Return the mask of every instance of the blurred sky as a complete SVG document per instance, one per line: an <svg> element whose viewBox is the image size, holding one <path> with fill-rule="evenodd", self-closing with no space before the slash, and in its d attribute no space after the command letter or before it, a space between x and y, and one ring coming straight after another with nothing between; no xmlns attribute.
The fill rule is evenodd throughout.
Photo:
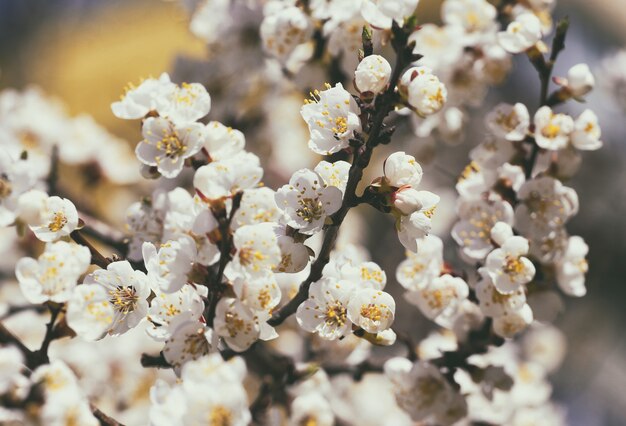
<svg viewBox="0 0 626 426"><path fill-rule="evenodd" d="M183 52L189 56L203 58L206 47L187 31L188 19L177 3L155 0L0 0L0 88L38 84L48 93L63 99L71 113L87 112L113 132L132 140L137 138L136 123L115 119L110 112L110 103L118 98L126 84L171 69L176 55ZM587 106L595 110L600 118L605 146L601 151L585 153L582 169L570 185L578 191L582 210L569 226L570 233L584 236L590 247L588 285L588 296L579 300L568 299L566 312L556 323L567 335L571 349L562 369L555 378L555 397L567 405L571 425L626 425L626 346L624 328L626 324L626 184L626 116L603 90L597 90L590 96L586 105L573 105L572 110L576 115ZM585 61L596 71L602 57L626 44L626 0L561 0L555 16L570 15L572 22L566 48L556 68L555 75L564 75L570 66ZM535 106L539 88L536 74L524 58L517 58L512 75L501 92L510 101L527 103L532 110ZM479 142L484 131L473 129L463 147L445 148L441 162L451 160L451 170L461 170L469 148ZM473 114L480 128L482 121L480 109ZM494 104L500 99L490 95L489 103ZM423 3L441 3L437 1L422 0Z"/></svg>

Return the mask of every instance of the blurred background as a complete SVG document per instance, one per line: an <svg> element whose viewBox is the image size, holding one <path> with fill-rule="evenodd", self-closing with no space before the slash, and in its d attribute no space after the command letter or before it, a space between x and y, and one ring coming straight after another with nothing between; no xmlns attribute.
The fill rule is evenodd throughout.
<svg viewBox="0 0 626 426"><path fill-rule="evenodd" d="M262 67L263 56L231 52L242 57L233 70L214 64L221 59L188 31L189 17L179 3L156 0L0 0L0 88L24 88L37 84L46 94L61 99L70 115L88 113L110 132L133 145L141 138L137 122L115 119L109 105L120 97L126 84L166 71L186 80L197 81L194 77L204 77L213 98L225 102L228 96L218 97L221 84L237 85L237 66ZM603 86L600 73L595 72L598 87L587 99L587 103L567 106L575 116L588 106L598 114L603 133L604 149L584 154L583 167L569 185L579 193L581 210L568 226L570 234L582 236L590 246L587 297L566 300L566 307L555 323L567 335L569 350L561 370L554 374L554 398L567 407L569 423L573 425L626 425L626 308L626 162L626 116L621 106L626 100L615 99L614 93ZM471 122L462 145L437 144L422 154L430 186L443 193L449 212L437 225L437 234L446 239L453 218L454 180L466 164L468 151L483 139L485 132L482 121L485 111L503 99L527 104L531 110L536 106L539 90L536 72L524 57L516 57L512 73L499 89L491 91L484 105L471 111ZM274 188L288 180L290 169L297 169L315 158L295 158L289 153L305 151L306 130L297 113L302 98L283 99L275 109L295 126L279 140L280 129L272 129L271 122L263 132L255 132L264 116L250 99L264 93L248 81L237 105L215 107L210 116L242 130L246 134L248 149L262 156L270 166L265 183ZM572 65L585 61L595 71L601 70L603 58L626 45L626 0L560 0L554 14L556 18L569 15L571 22L566 49L559 59L554 75L564 75ZM361 241L372 248L372 258L381 264L391 277L403 254L394 232L384 232L378 226ZM114 224L122 222L125 209L138 195L120 190L118 194L105 190L97 193L98 203L116 206L105 213ZM425 323L416 309L400 318L401 328L412 331ZM436 19L440 1L421 0L420 7L427 16ZM299 144L300 151L275 149L282 140ZM362 211L364 224L377 219L376 212ZM455 251L450 240L448 257L454 259ZM403 147L410 154L413 141L408 140Z"/></svg>

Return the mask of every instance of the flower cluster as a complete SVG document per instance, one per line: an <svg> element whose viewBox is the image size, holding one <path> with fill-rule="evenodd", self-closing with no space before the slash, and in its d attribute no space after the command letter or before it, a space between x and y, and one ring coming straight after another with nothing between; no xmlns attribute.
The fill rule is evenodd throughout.
<svg viewBox="0 0 626 426"><path fill-rule="evenodd" d="M232 36L250 41L250 28L259 33L259 47L268 58L252 80L242 66L240 90L248 97L231 111L221 105L227 86L215 91L200 83L177 83L178 73L143 80L110 106L114 117L141 121L141 140L135 147L132 169L151 181L126 195L125 230L120 232L88 202L72 201L58 167L97 164L113 182L130 183L127 156L116 169L91 141L117 150L118 141L85 117L71 118L36 91L0 93L0 135L9 141L0 148L0 228L16 227L0 248L15 273L17 294L31 304L12 309L0 302L1 321L24 308L43 323L42 311L50 314L45 329L40 349L30 350L13 331L0 324L0 378L0 422L55 424L117 424L94 406L102 403L129 422L157 425L338 424L565 424L561 410L550 402L551 386L546 378L560 363L565 351L564 337L550 324L561 305L561 295L584 296L588 247L582 237L568 234L567 223L580 209L577 193L565 183L580 167L583 153L603 146L597 115L589 108L574 117L560 106L568 100L583 101L596 83L587 65L574 65L565 76L552 78L553 65L563 47L567 24L558 23L549 58L543 37L552 31L551 1L504 2L497 7L487 0L444 0L441 11L442 23L417 26L417 0L334 0L242 2L190 1L192 32L217 50ZM453 257L438 235L452 203L427 189L436 187L427 165L401 137L428 136L435 131L448 139L461 135L467 107L482 105L488 87L504 80L514 54L526 55L539 73L542 91L536 111L521 103L499 103L483 117L487 135L470 153L470 162L457 179L456 219L449 223L460 256ZM407 251L389 280L385 269L394 260L362 247L366 228L360 225L365 208L376 210L375 235ZM272 142L271 150L294 152L286 165L264 160L268 150L254 143L287 136L287 145ZM264 120L241 112L267 92ZM419 342L414 338L434 323L437 328ZM119 211L119 204L106 198L107 209ZM204 82L201 66L191 72ZM292 102L309 91L303 104ZM313 89L325 79L334 83ZM294 115L299 124L287 128Z"/></svg>

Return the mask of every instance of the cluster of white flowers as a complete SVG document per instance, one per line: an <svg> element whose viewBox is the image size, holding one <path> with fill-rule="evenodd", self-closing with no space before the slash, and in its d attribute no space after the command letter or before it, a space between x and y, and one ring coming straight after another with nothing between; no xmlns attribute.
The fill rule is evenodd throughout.
<svg viewBox="0 0 626 426"><path fill-rule="evenodd" d="M142 140L136 145L133 170L152 180L151 195L133 203L126 210L126 238L119 241L89 222L81 203L73 204L58 187L54 150L63 164L98 163L108 176L119 170L93 148L94 141L116 147L119 143L87 118L69 119L62 110L35 91L0 93L0 136L9 141L0 148L0 231L14 225L26 246L12 267L24 300L51 312L40 349L32 352L2 325L0 337L15 345L0 349L0 400L12 403L0 409L1 421L95 425L100 388L109 381L135 387L112 397L112 407L136 404L133 414L153 425L245 425L269 415L279 423L315 425L350 424L563 424L562 412L550 403L551 386L546 379L564 357L564 337L549 324L562 294L584 296L588 248L582 237L569 235L565 225L580 209L576 191L562 183L579 169L582 152L602 147L598 117L588 108L575 118L557 108L568 99L582 101L596 83L587 65L577 64L563 77L554 77L555 92L542 91L541 107L532 112L523 103L499 103L485 116L486 139L471 150L470 161L456 184L458 219L450 231L465 266L444 261L444 240L431 233L437 210L446 210L446 199L423 188L431 184L408 146L390 149L370 184L363 184L380 146L394 143L395 122L410 114L418 135L461 133L466 107L483 103L487 87L504 79L514 54L527 54L533 62L547 51L541 39L551 31L551 0L531 0L497 7L487 0L444 0L441 24L416 25L417 0L334 0L242 2L193 0L191 32L213 46L251 16L256 16L263 51L270 57L257 79L272 80L280 92L288 90L285 82L310 61L339 66L350 77L312 93L299 108L266 106L273 116L292 108L306 136L298 149L325 157L305 166L265 171L260 157L246 150L245 134L224 124L239 120L216 113L207 88L199 83L174 83L167 73L132 86L110 107L117 118L141 121ZM394 220L376 222L382 236L393 228L406 254L388 283L385 257L372 262L366 249L351 244L363 233L354 210L365 203ZM419 343L402 330L394 280L404 289L404 308L433 322L438 328ZM376 363L370 359L371 347L402 345L409 355ZM143 364L168 370L146 373L125 358L141 356ZM124 158L115 182L131 182ZM18 246L13 235L0 245L0 255ZM98 352L106 352L101 369L92 368ZM394 66L381 54L390 48L396 53ZM251 99L266 86L250 87ZM78 337L68 343L56 342L63 337ZM119 254L104 256L105 249L115 249ZM0 314L11 314L2 302Z"/></svg>

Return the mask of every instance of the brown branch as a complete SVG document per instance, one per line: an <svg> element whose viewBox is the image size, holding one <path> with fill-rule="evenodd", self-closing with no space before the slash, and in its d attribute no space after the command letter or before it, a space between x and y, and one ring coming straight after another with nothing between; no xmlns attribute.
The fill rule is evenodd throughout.
<svg viewBox="0 0 626 426"><path fill-rule="evenodd" d="M75 242L88 248L91 254L91 263L98 266L105 270L111 261L104 256L83 236L79 230L75 230L69 235Z"/></svg>
<svg viewBox="0 0 626 426"><path fill-rule="evenodd" d="M124 425L111 417L105 414L93 404L90 404L90 407L94 416L99 422L101 426L124 426Z"/></svg>

